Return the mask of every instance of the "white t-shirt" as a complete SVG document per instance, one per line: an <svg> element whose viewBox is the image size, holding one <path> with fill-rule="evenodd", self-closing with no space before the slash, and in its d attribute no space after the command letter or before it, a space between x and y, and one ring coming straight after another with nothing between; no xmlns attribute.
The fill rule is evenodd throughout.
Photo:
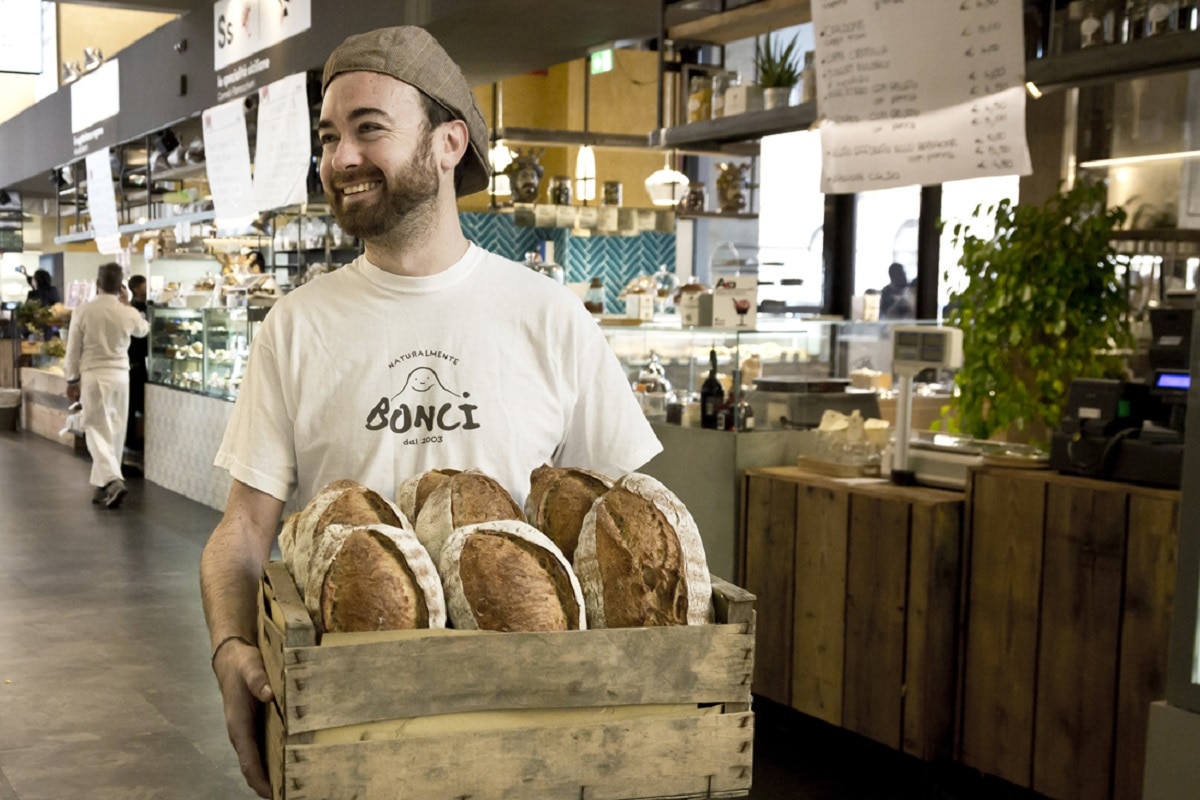
<svg viewBox="0 0 1200 800"><path fill-rule="evenodd" d="M434 468L480 469L504 485L520 505L528 493L530 472L542 463L583 467L615 477L636 469L661 450L607 341L576 295L527 268L471 245L460 262L430 277L403 277L377 269L363 258L303 286L279 301L266 317L254 339L243 384L215 462L238 480L286 502L294 490L303 504L331 480L352 478L392 499L397 485L409 476Z"/></svg>
<svg viewBox="0 0 1200 800"><path fill-rule="evenodd" d="M129 370L128 355L131 337L144 337L149 333L150 325L138 310L121 302L116 294L100 293L94 299L75 310L72 315L63 367L64 376L69 380L78 379L83 371L102 369Z"/></svg>

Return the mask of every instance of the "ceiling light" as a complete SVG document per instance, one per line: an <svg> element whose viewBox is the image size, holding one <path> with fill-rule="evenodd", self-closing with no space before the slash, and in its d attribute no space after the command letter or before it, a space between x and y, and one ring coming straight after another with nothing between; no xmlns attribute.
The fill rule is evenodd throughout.
<svg viewBox="0 0 1200 800"><path fill-rule="evenodd" d="M674 206L686 195L690 181L686 174L672 168L670 164L670 157L666 156L663 168L650 175L644 182L646 190L655 206Z"/></svg>
<svg viewBox="0 0 1200 800"><path fill-rule="evenodd" d="M78 62L63 62L62 67L61 80L61 84L65 85L73 82L79 78L81 74L81 69Z"/></svg>
<svg viewBox="0 0 1200 800"><path fill-rule="evenodd" d="M1031 81L1026 81L1025 88L1030 96L1035 99L1040 99L1044 94L1035 83Z"/></svg>
<svg viewBox="0 0 1200 800"><path fill-rule="evenodd" d="M583 202L594 200L596 196L596 165L594 151L590 144L580 147L577 155L575 167L576 197Z"/></svg>
<svg viewBox="0 0 1200 800"><path fill-rule="evenodd" d="M488 158L493 174L489 188L489 194L496 196L511 196L511 182L509 176L504 172L512 161L514 156L513 151L501 142L495 142L489 150Z"/></svg>
<svg viewBox="0 0 1200 800"><path fill-rule="evenodd" d="M104 55L98 48L90 47L84 48L84 56L82 68L84 73L89 73L100 67L104 62Z"/></svg>

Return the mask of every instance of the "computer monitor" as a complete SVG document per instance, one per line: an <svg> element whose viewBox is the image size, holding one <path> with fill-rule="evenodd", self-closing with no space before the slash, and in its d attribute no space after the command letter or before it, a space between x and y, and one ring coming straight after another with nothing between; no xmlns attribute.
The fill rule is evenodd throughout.
<svg viewBox="0 0 1200 800"><path fill-rule="evenodd" d="M1151 369L1156 373L1161 370L1187 370L1189 366L1189 358L1194 309L1166 307L1150 309L1150 320L1152 339L1148 354Z"/></svg>

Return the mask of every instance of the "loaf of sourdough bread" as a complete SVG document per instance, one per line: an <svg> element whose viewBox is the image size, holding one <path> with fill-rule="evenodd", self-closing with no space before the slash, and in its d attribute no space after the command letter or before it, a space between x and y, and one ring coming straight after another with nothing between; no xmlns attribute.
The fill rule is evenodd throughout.
<svg viewBox="0 0 1200 800"><path fill-rule="evenodd" d="M405 480L396 489L396 504L408 519L415 523L421 509L432 491L451 477L462 471L454 469L433 469L411 476Z"/></svg>
<svg viewBox="0 0 1200 800"><path fill-rule="evenodd" d="M595 500L612 487L612 481L603 475L579 468L563 468L542 464L531 473L531 488L525 504L525 513L529 523L549 537L561 550L569 562L573 559L583 521Z"/></svg>
<svg viewBox="0 0 1200 800"><path fill-rule="evenodd" d="M708 623L712 618L711 582L698 527L682 502L658 480L640 473L632 473L620 479L594 503L584 520L573 564L584 594L590 628L633 627Z"/></svg>
<svg viewBox="0 0 1200 800"><path fill-rule="evenodd" d="M547 537L527 523L516 520L497 520L459 527L449 536L442 549L439 563L450 622L457 629L500 631L556 631L585 629L587 624L580 584L562 553Z"/></svg>
<svg viewBox="0 0 1200 800"><path fill-rule="evenodd" d="M478 470L471 469L451 476L431 491L417 517L415 527L417 536L436 563L440 563L440 553L444 543L456 528L484 522L509 519L525 522L524 514L508 492L497 481Z"/></svg>
<svg viewBox="0 0 1200 800"><path fill-rule="evenodd" d="M433 562L410 528L382 524L350 525L333 523L327 526L312 560L309 585L305 595L305 604L319 630L326 632L356 632L445 627L446 615L441 583Z"/></svg>

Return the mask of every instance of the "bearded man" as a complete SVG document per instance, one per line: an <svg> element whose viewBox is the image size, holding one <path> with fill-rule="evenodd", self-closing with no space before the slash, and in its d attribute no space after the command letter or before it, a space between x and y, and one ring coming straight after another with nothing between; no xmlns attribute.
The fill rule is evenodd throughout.
<svg viewBox="0 0 1200 800"><path fill-rule="evenodd" d="M304 285L275 304L254 338L247 372L215 462L234 478L227 507L201 558L201 586L229 733L247 782L263 797L271 796L252 728L255 713L272 696L256 645L256 592L288 499L304 504L331 480L352 479L390 498L402 480L433 468L479 469L496 479L523 505L532 470L543 463L580 467L617 477L637 469L661 449L599 327L570 290L514 262L486 252L463 237L455 198L485 189L489 179L487 126L460 68L428 33L417 27L396 27L351 36L331 54L325 66L319 132L322 149L321 176L327 199L342 229L366 242L363 254L353 263ZM423 391L406 390L409 378L420 370Z"/></svg>

